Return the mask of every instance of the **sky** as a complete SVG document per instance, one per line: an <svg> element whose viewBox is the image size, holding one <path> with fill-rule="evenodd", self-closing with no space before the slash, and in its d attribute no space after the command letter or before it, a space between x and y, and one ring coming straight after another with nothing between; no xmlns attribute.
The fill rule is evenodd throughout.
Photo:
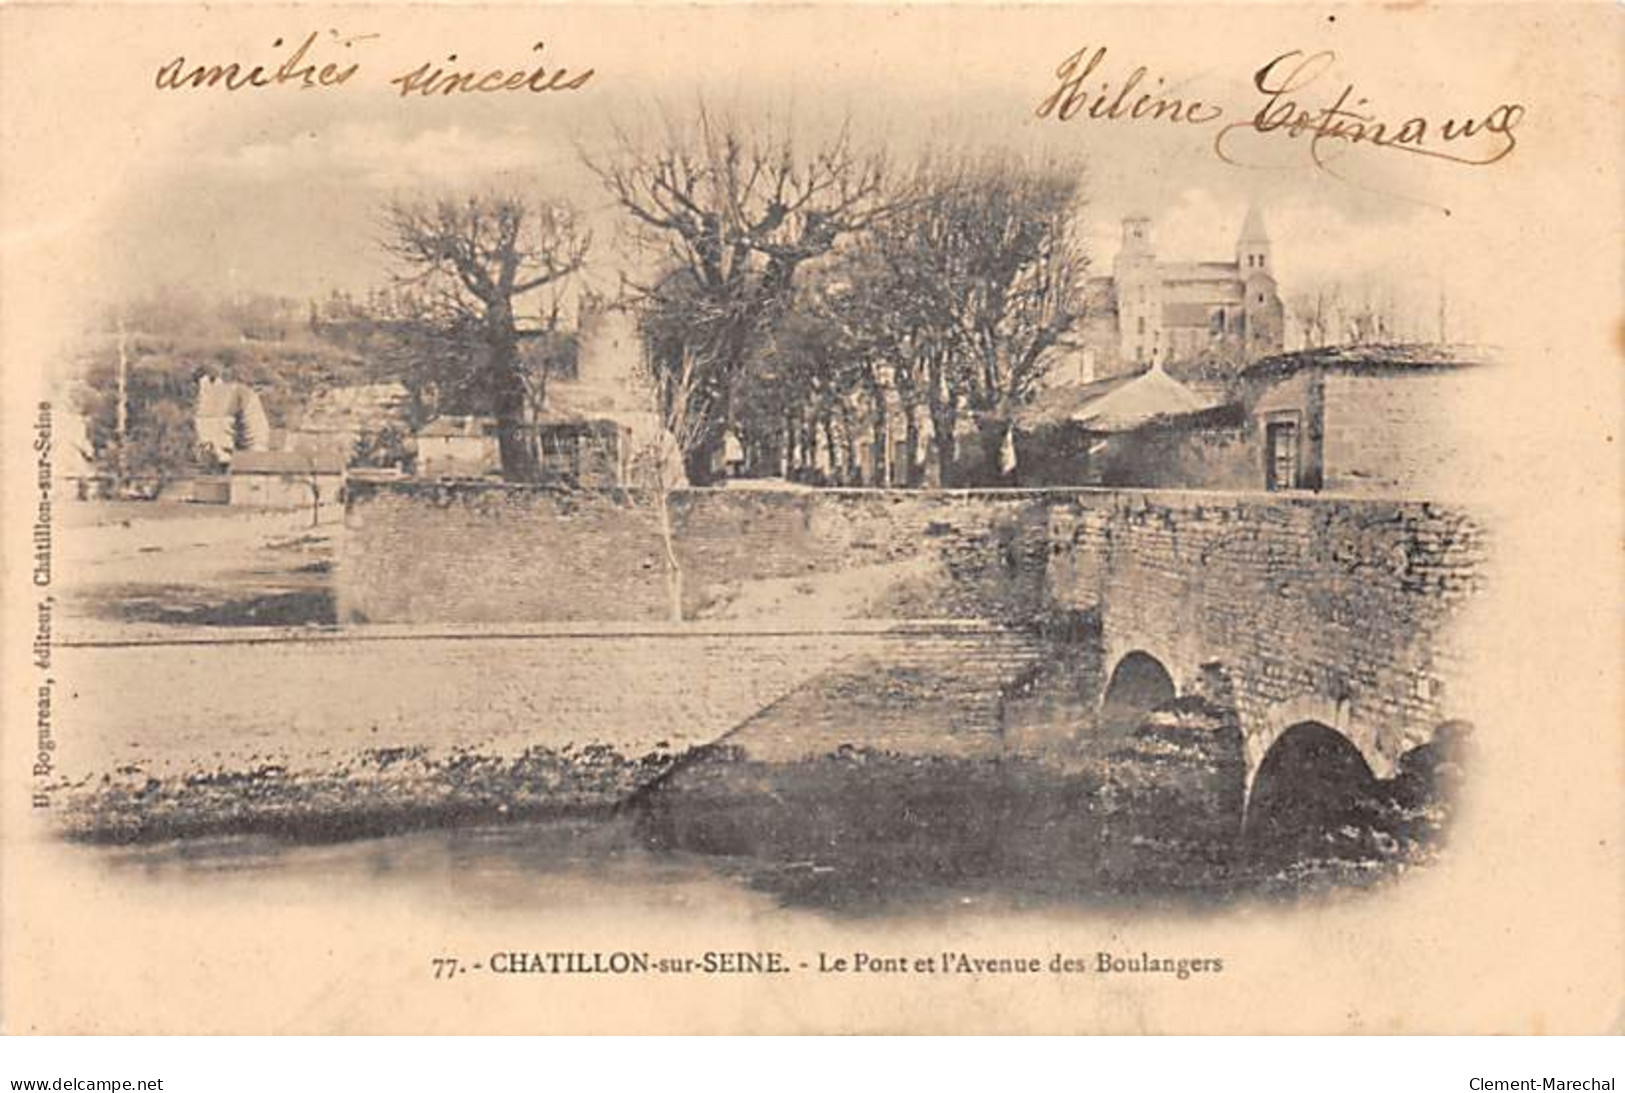
<svg viewBox="0 0 1625 1093"><path fill-rule="evenodd" d="M1252 64L1295 39L1226 41L1235 60L1218 59L1198 36L1154 45L1129 24L1109 34L1020 35L1018 49L989 49L975 23L947 12L876 13L868 21L848 19L816 49L803 48L795 19L828 29L811 14L786 14L773 23L741 11L726 22L737 34L693 36L693 23L627 14L647 35L555 34L542 55L567 63L590 57L598 71L582 93L554 96L479 96L402 100L384 82L405 57L449 56L454 50L378 44L372 83L343 99L273 93L194 122L171 150L176 167L122 192L110 219L113 293L180 285L211 291L321 296L334 289L358 293L388 282L392 269L382 249L381 212L391 199L496 189L567 199L585 212L596 237L583 284L611 290L629 261L621 236L627 222L582 162L582 155L603 155L617 126L638 136L658 132L662 118L689 116L699 102L751 124L784 127L809 146L847 122L858 140L904 163L926 149L1005 149L1017 155L1057 157L1083 174L1088 204L1079 214L1096 272L1108 271L1125 213L1151 215L1157 251L1167 258L1228 259L1248 204L1259 204L1273 240L1277 276L1284 298L1330 284L1349 292L1388 291L1431 313L1441 292L1452 292L1455 313L1466 317L1474 293L1458 285L1461 224L1448 194L1462 174L1418 171L1395 155L1365 152L1340 162L1337 175L1313 167L1300 144L1261 142L1255 161L1239 167L1215 157L1209 130L1158 123L1055 122L1034 118L1034 108L1053 85L1052 71L1074 41L1114 41L1098 82L1118 87L1138 63L1178 94L1224 102L1238 118L1249 110ZM510 35L458 45L464 66L482 68L529 59ZM278 58L261 33L229 56Z"/></svg>

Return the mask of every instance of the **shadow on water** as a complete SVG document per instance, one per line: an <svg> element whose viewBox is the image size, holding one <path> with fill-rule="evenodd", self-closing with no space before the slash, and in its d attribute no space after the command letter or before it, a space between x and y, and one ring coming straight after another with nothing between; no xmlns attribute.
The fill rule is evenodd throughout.
<svg viewBox="0 0 1625 1093"><path fill-rule="evenodd" d="M589 907L614 899L692 907L700 899L751 893L783 906L858 916L919 909L1109 907L1200 909L1244 898L1288 899L1382 880L1430 858L1440 845L1460 768L1465 726L1445 726L1434 742L1405 756L1394 779L1378 780L1342 739L1307 726L1260 768L1244 822L1241 735L1232 715L1195 699L1175 699L1120 735L1102 733L1040 756L1006 753L975 758L911 755L849 747L799 762L759 762L737 747L721 745L696 752L618 808L499 823L489 814L461 826L323 844L258 835L183 840L108 851L125 867L155 875L263 874L374 883L423 882L511 905L569 902Z"/></svg>
<svg viewBox="0 0 1625 1093"><path fill-rule="evenodd" d="M909 756L853 748L795 763L760 763L727 746L702 753L639 796L632 806L635 832L649 849L703 856L722 872L789 905L860 914L911 904L1204 906L1248 895L1288 898L1343 885L1370 883L1427 859L1439 844L1455 763L1418 753L1395 780L1375 780L1360 760L1358 772L1319 764L1316 750L1287 759L1261 807L1256 798L1244 829L1241 737L1232 715L1187 698L1166 704L1129 732L1084 742L1063 757L1004 756L976 759Z"/></svg>

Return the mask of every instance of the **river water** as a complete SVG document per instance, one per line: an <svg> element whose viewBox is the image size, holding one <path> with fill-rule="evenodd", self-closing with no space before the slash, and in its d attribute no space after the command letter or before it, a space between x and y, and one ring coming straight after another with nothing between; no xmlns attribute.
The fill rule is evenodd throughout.
<svg viewBox="0 0 1625 1093"><path fill-rule="evenodd" d="M1149 747L1070 762L909 757L851 750L801 763L758 764L724 752L702 757L614 810L555 820L484 824L316 844L255 835L79 849L103 857L117 874L169 885L264 877L328 887L401 887L463 892L487 905L588 911L607 905L661 907L690 903L696 891L711 899L741 898L842 917L969 908L1201 908L1247 899L1278 900L1385 881L1430 860L1438 851L1446 814L1440 801L1407 799L1380 782L1291 834L1242 832L1238 803L1222 779L1169 769L1165 754Z"/></svg>

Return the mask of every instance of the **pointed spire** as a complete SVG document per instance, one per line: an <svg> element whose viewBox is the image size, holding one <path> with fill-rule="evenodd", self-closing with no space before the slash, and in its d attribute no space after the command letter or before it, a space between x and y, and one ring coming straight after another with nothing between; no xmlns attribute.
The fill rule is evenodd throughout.
<svg viewBox="0 0 1625 1093"><path fill-rule="evenodd" d="M1268 242L1268 235L1264 225L1263 217L1259 206L1251 203L1248 208L1239 238L1239 242Z"/></svg>

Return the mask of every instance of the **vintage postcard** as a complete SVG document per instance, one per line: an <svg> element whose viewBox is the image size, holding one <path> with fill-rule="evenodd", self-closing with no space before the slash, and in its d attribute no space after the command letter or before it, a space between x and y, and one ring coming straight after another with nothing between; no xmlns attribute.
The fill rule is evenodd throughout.
<svg viewBox="0 0 1625 1093"><path fill-rule="evenodd" d="M1622 832L1620 11L1609 5L827 5L798 6L8 5L0 12L0 349L5 543L0 1015L7 1033L670 1032L1595 1033L1620 1030L1625 973Z"/></svg>

